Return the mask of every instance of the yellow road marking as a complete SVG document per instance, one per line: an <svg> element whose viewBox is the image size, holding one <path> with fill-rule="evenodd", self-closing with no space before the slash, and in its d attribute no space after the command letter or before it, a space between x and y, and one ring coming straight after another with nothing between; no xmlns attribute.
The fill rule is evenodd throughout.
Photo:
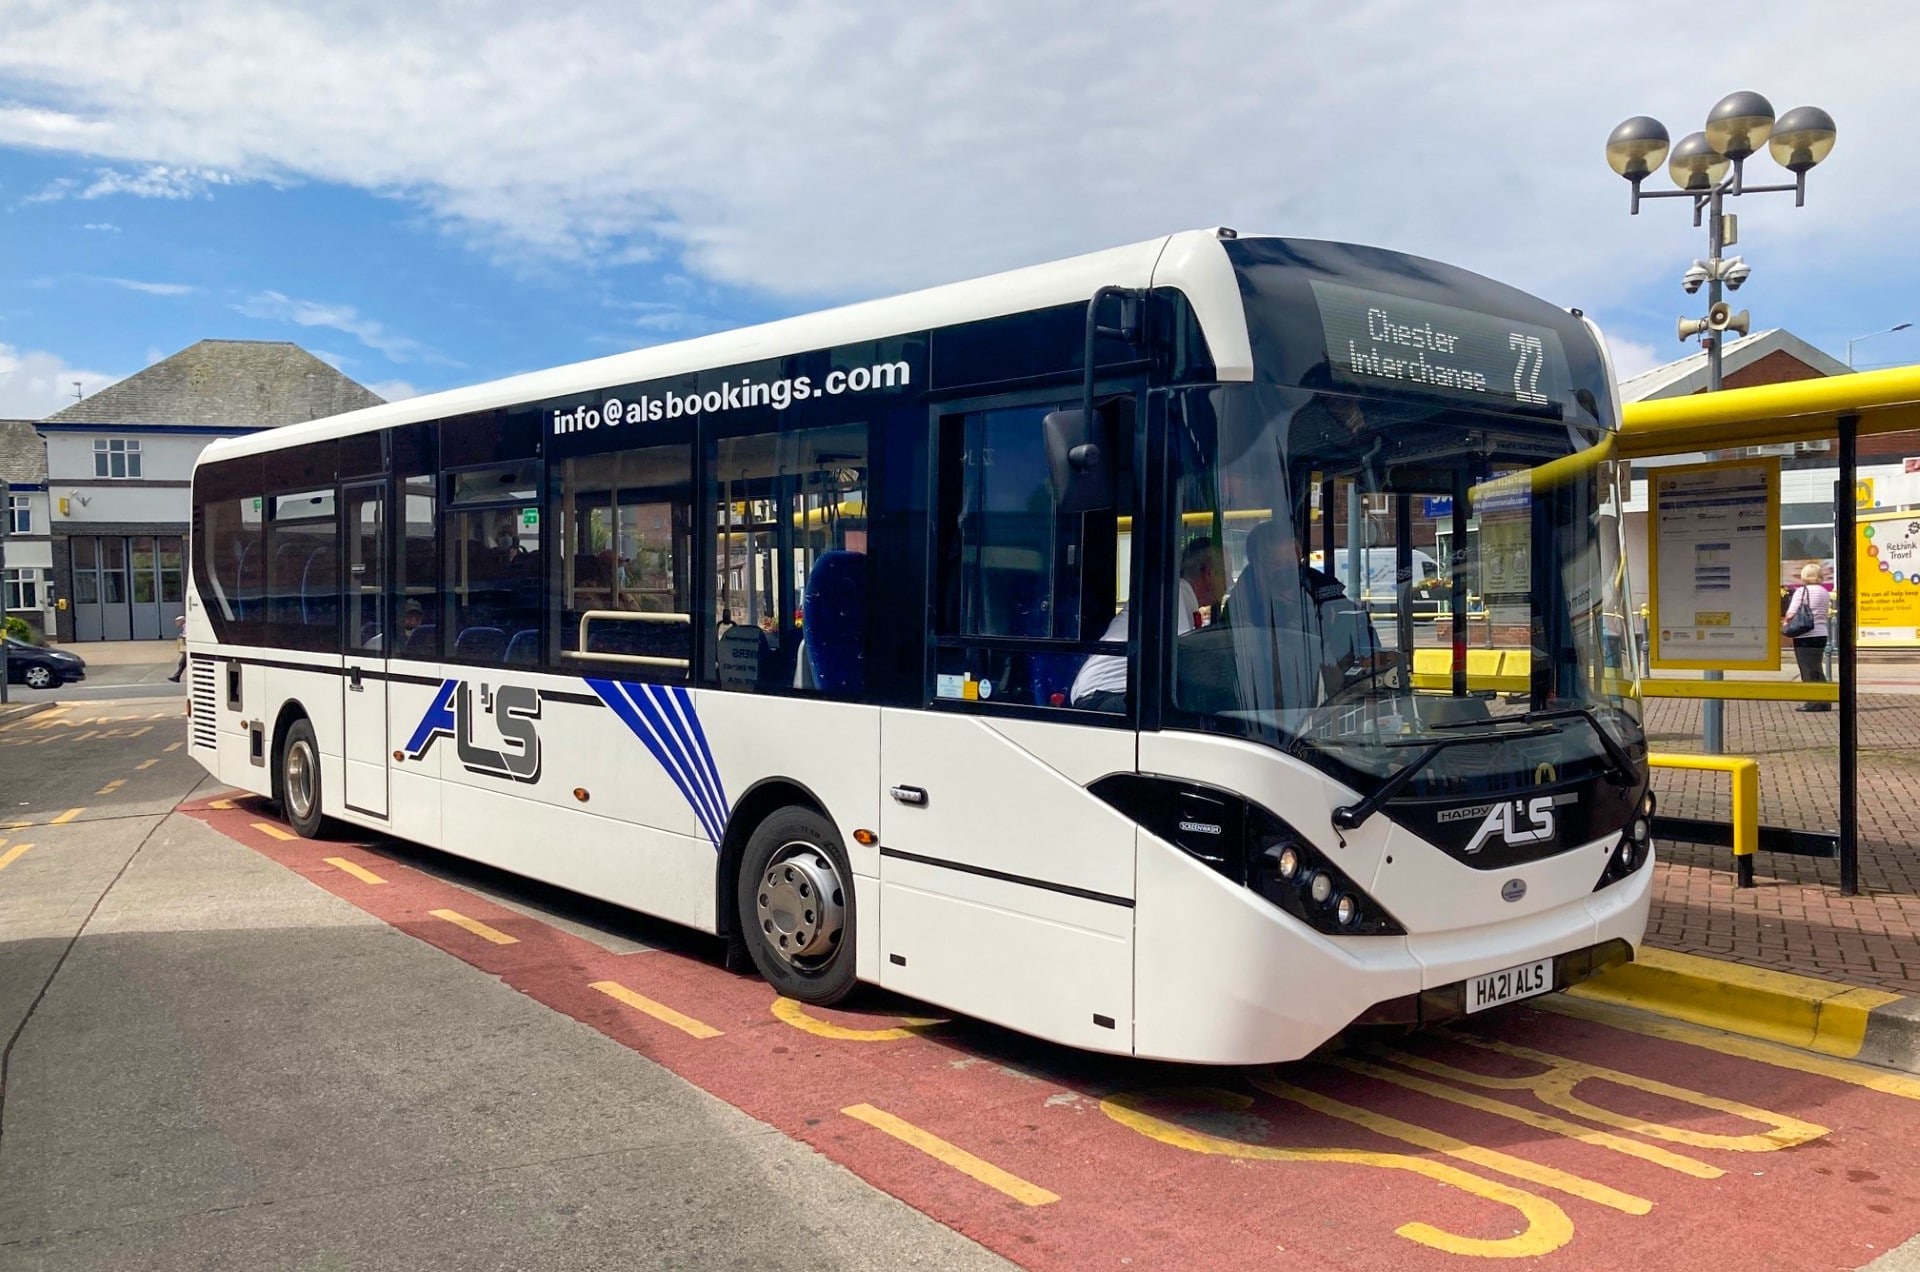
<svg viewBox="0 0 1920 1272"><path fill-rule="evenodd" d="M1573 1236L1573 1223L1556 1203L1521 1189L1484 1178L1451 1165L1403 1153L1331 1148L1287 1148L1247 1143L1193 1130L1142 1111L1150 1093L1121 1093L1101 1100L1101 1110L1110 1118L1149 1138L1188 1151L1254 1161L1327 1162L1409 1171L1516 1210L1527 1225L1509 1238L1469 1238L1416 1220L1399 1226L1397 1236L1450 1254L1496 1258L1535 1257L1563 1247ZM1185 1098L1237 1113L1246 1110L1254 1101L1244 1094L1215 1089L1178 1088L1151 1093L1160 1098Z"/></svg>
<svg viewBox="0 0 1920 1272"><path fill-rule="evenodd" d="M30 844L18 844L0 855L0 870L4 869L25 854L34 845Z"/></svg>
<svg viewBox="0 0 1920 1272"><path fill-rule="evenodd" d="M28 821L11 821L4 823L0 823L0 829L9 829L7 830L30 828L34 823Z"/></svg>
<svg viewBox="0 0 1920 1272"><path fill-rule="evenodd" d="M132 730L124 735L130 738L141 736L152 731L152 725L146 725L136 729Z"/></svg>
<svg viewBox="0 0 1920 1272"><path fill-rule="evenodd" d="M209 802L208 808L219 810L231 810L235 808L234 802L230 799L217 799Z"/></svg>
<svg viewBox="0 0 1920 1272"><path fill-rule="evenodd" d="M158 757L148 760L136 765L136 771L143 771L150 768L159 763Z"/></svg>
<svg viewBox="0 0 1920 1272"><path fill-rule="evenodd" d="M61 825L69 823L78 817L85 811L84 807L75 807L67 810L51 820L50 825Z"/></svg>
<svg viewBox="0 0 1920 1272"><path fill-rule="evenodd" d="M1711 1179L1723 1176L1723 1169L1654 1145L1648 1145L1619 1136L1414 1075L1348 1057L1332 1057L1330 1063L1362 1075L1527 1125L1547 1132L1631 1156L1698 1178ZM1373 1053L1383 1060L1396 1061L1401 1057L1393 1053Z"/></svg>
<svg viewBox="0 0 1920 1272"><path fill-rule="evenodd" d="M978 1181L1028 1206L1041 1206L1061 1200L1058 1195L1018 1177L916 1126L871 1105L862 1103L845 1108L841 1111L927 1154Z"/></svg>
<svg viewBox="0 0 1920 1272"><path fill-rule="evenodd" d="M179 750L183 746L181 742L176 741L163 749L167 752L173 752Z"/></svg>
<svg viewBox="0 0 1920 1272"><path fill-rule="evenodd" d="M656 1001L639 994L613 981L603 981L590 984L591 988L699 1039L721 1036L722 1032Z"/></svg>
<svg viewBox="0 0 1920 1272"><path fill-rule="evenodd" d="M325 862L365 883L373 885L383 884L387 882L380 876L349 860L341 857L329 857L324 859Z"/></svg>
<svg viewBox="0 0 1920 1272"><path fill-rule="evenodd" d="M1828 1128L1780 1113L1614 1069L1582 1062L1497 1040L1453 1034L1453 1041L1544 1065L1543 1072L1519 1078L1493 1077L1410 1054L1399 1058L1404 1066L1459 1082L1492 1089L1528 1091L1543 1102L1582 1118L1645 1136L1698 1147L1743 1152L1768 1152L1801 1144L1828 1135ZM1589 1103L1572 1094L1581 1083L1591 1080L1631 1088L1727 1114L1771 1128L1763 1133L1737 1136L1704 1132L1638 1118Z"/></svg>
<svg viewBox="0 0 1920 1272"><path fill-rule="evenodd" d="M1374 1111L1362 1109L1270 1077L1249 1076L1251 1084L1269 1094L1375 1132L1491 1170L1578 1197L1628 1214L1645 1215L1653 1208L1650 1201L1558 1169L1460 1140L1451 1136Z"/></svg>
<svg viewBox="0 0 1920 1272"><path fill-rule="evenodd" d="M433 916L458 926L481 938L497 945L518 943L518 938L499 931L481 922L449 909L438 909L428 912Z"/></svg>
<svg viewBox="0 0 1920 1272"><path fill-rule="evenodd" d="M779 996L770 1007L771 1014L788 1025L817 1036L840 1041L871 1042L889 1041L917 1036L925 1029L947 1023L944 1019L911 1017L901 1017L902 1026L870 1029L847 1027L822 1020L810 1015L800 1002Z"/></svg>
<svg viewBox="0 0 1920 1272"><path fill-rule="evenodd" d="M170 713L161 712L153 714L146 717L149 720L162 720L171 718Z"/></svg>
<svg viewBox="0 0 1920 1272"><path fill-rule="evenodd" d="M277 840L284 841L295 841L298 836L270 823L258 822L252 824L252 828L262 832Z"/></svg>
<svg viewBox="0 0 1920 1272"><path fill-rule="evenodd" d="M98 790L95 794L104 795L111 794L124 784L126 779L114 779Z"/></svg>
<svg viewBox="0 0 1920 1272"><path fill-rule="evenodd" d="M1911 1100L1920 1100L1920 1078L1886 1071L1743 1036L1730 1035L1593 1001L1554 996L1534 1001L1536 1007L1616 1028L1767 1064L1774 1067L1815 1075Z"/></svg>

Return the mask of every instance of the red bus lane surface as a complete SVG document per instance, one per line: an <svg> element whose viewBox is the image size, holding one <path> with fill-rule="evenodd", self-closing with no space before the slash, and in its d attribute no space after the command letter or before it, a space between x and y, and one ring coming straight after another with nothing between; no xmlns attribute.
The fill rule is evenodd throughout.
<svg viewBox="0 0 1920 1272"><path fill-rule="evenodd" d="M1571 1270L1686 1265L1828 1269L1861 1265L1920 1229L1920 1080L1559 998L1409 1039L1355 1046L1310 1062L1256 1069L1204 1069L1082 1054L864 990L848 1010L804 1008L711 961L668 950L617 953L355 843L294 840L259 802L237 797L186 804L183 810L387 922L630 1047L1010 1259L1034 1268L1243 1266L1283 1258L1296 1267L1445 1268L1524 1258Z"/></svg>

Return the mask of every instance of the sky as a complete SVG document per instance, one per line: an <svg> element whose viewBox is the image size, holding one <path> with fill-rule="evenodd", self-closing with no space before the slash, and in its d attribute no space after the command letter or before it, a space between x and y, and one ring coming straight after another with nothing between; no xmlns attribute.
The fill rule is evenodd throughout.
<svg viewBox="0 0 1920 1272"><path fill-rule="evenodd" d="M1849 339L1920 318L1920 187L1909 137L1920 111L1902 51L1920 47L1920 5L1753 1L1695 14L1643 0L1280 2L960 0L944 5L716 0L697 5L505 0L0 0L0 418L38 418L204 338L293 340L389 399L433 391L1205 226L1368 243L1447 260L1592 314L1607 329L1623 377L1685 354L1673 323L1705 306L1679 289L1680 273L1707 249L1682 200L1653 201L1629 217L1627 185L1604 164L1604 138L1621 118L1650 113L1679 140L1725 92L1760 91L1779 109L1819 104L1836 118L1840 140L1797 209L1791 195L1752 195L1733 203L1752 279L1734 299L1760 329L1781 325L1843 359ZM1920 362L1920 327L1856 344L1857 366ZM1761 156L1749 182L1786 177Z"/></svg>

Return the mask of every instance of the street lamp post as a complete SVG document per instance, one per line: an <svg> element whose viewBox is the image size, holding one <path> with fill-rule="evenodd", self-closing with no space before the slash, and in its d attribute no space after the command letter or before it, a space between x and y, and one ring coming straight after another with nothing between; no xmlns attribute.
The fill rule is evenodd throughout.
<svg viewBox="0 0 1920 1272"><path fill-rule="evenodd" d="M1605 146L1606 159L1613 170L1632 184L1630 214L1638 215L1642 198L1686 198L1692 200L1695 227L1707 222L1709 254L1686 269L1681 285L1689 295L1708 288L1708 309L1704 318L1680 318L1677 330L1682 343L1699 336L1707 354L1709 392L1722 389L1724 332L1749 333L1751 320L1745 309L1736 314L1722 297L1722 289L1739 290L1752 271L1740 256L1723 257L1724 249L1737 243L1737 217L1724 211L1725 200L1751 194L1792 192L1803 207L1807 173L1830 154L1837 134L1831 116L1818 107L1801 106L1776 117L1772 105L1757 92L1736 92L1722 98L1709 112L1704 129L1687 135L1670 148L1667 128L1649 116L1635 116L1615 127ZM1792 184L1746 185L1743 165L1763 146L1795 178ZM1709 698L1703 705L1703 750L1715 754L1724 752L1723 702ZM1644 191L1641 184L1664 159L1677 190ZM1721 673L1708 671L1708 680L1721 679Z"/></svg>
<svg viewBox="0 0 1920 1272"><path fill-rule="evenodd" d="M1892 327L1861 336L1852 338L1847 341L1846 361L1849 371L1854 370L1853 355L1853 346L1865 340L1899 332L1910 328L1913 324L1909 322L1902 322Z"/></svg>

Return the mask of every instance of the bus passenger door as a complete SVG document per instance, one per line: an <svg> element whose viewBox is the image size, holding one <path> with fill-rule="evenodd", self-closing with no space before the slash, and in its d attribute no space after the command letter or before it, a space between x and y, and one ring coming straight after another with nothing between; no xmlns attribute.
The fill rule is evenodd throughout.
<svg viewBox="0 0 1920 1272"><path fill-rule="evenodd" d="M387 633L383 613L387 553L384 482L350 485L343 488L342 609L344 615L343 714L344 804L353 811L382 819L388 818Z"/></svg>

